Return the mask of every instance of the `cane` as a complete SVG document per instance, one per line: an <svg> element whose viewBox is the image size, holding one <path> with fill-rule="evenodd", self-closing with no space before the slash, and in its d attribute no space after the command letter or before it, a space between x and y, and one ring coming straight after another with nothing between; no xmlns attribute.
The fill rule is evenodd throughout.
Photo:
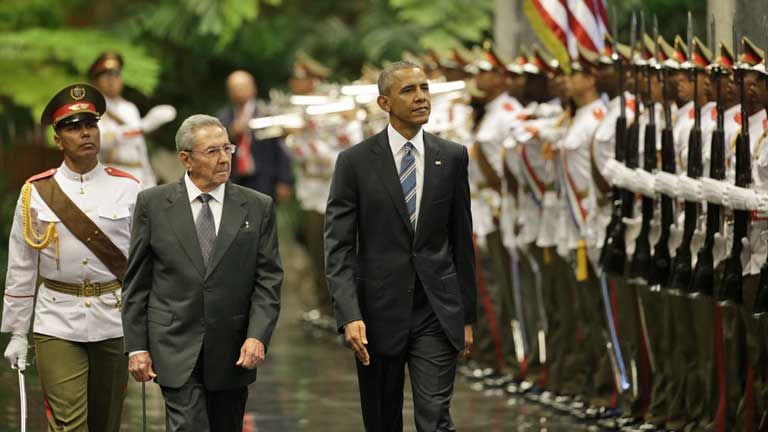
<svg viewBox="0 0 768 432"><path fill-rule="evenodd" d="M142 404L142 431L145 432L147 431L147 427L146 398L146 389L145 382L141 382Z"/></svg>
<svg viewBox="0 0 768 432"><path fill-rule="evenodd" d="M19 384L20 400L20 428L21 432L26 432L27 407L25 387L25 377L22 370L17 367L19 366L15 365L13 366L17 371Z"/></svg>

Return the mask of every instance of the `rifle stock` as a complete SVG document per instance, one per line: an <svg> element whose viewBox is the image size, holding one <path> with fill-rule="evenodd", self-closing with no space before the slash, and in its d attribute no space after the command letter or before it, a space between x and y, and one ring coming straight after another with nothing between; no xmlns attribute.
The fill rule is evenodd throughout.
<svg viewBox="0 0 768 432"><path fill-rule="evenodd" d="M738 304L742 303L742 294L743 270L741 260L742 245L741 238L746 237L752 212L742 210L734 210L734 222L733 241L730 254L726 262L721 286L716 298L720 301L730 300ZM735 185L741 187L749 187L751 183L751 173L749 124L744 83L744 71L740 68L735 68L736 77L740 86L741 94L740 94L742 125L736 144L735 156L736 160L735 167L736 174Z"/></svg>

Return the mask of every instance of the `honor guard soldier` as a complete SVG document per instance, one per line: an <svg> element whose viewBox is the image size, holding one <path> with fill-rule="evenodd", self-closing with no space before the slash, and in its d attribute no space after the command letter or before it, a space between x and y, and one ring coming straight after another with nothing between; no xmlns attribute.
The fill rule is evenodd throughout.
<svg viewBox="0 0 768 432"><path fill-rule="evenodd" d="M49 102L42 115L41 123L53 126L55 143L64 153L64 162L58 167L31 177L23 186L14 216L9 243L9 259L1 331L13 333L4 355L14 367L23 370L27 364L28 334L32 320L37 367L48 417L48 430L117 432L120 428L120 419L127 381L127 358L124 353L120 293L121 283L126 267L132 215L140 184L131 174L101 164L98 159L100 144L99 118L105 111L105 99L97 89L87 84L77 83L62 89ZM43 283L37 286L38 276Z"/></svg>
<svg viewBox="0 0 768 432"><path fill-rule="evenodd" d="M136 105L122 97L123 82L122 73L124 62L123 57L115 52L104 52L94 61L89 70L89 80L106 98L106 111L99 121L99 128L101 132L101 149L100 158L102 162L125 171L140 179L143 188L153 187L157 182L149 158L144 135L175 119L176 111L171 105L160 105L153 108L142 118Z"/></svg>

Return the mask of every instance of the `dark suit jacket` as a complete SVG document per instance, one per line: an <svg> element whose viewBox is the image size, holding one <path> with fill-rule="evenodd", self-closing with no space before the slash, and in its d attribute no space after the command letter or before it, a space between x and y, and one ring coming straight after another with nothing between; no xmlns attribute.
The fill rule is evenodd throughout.
<svg viewBox="0 0 768 432"><path fill-rule="evenodd" d="M204 358L204 382L210 391L244 386L256 380L256 372L235 365L245 338L255 338L268 345L279 314L280 291L283 275L278 248L274 206L270 198L261 193L227 182L222 215L215 246L207 269L204 265L185 184L178 182L147 189L139 194L135 210L127 271L122 292L124 329L126 352L149 350L159 385L173 388L182 386L188 379L202 347Z"/></svg>
<svg viewBox="0 0 768 432"><path fill-rule="evenodd" d="M254 137L251 141L251 155L254 162L255 171L252 175L242 176L236 170L236 163L232 163L232 179L238 184L261 192L275 198L275 191L277 183L293 184L293 178L290 159L282 147L282 138L275 138L258 140ZM234 108L230 106L220 111L217 116L227 129L230 139L237 146L239 137L234 136L231 131L231 126L235 116ZM259 117L258 112L254 112L253 117Z"/></svg>
<svg viewBox="0 0 768 432"><path fill-rule="evenodd" d="M476 317L475 263L467 170L468 154L464 147L424 132L425 167L424 182L416 233L410 223L401 186L385 130L342 152L337 160L326 212L325 233L326 272L339 328L353 320L365 320L370 353L390 354L399 353L405 346L409 332L416 276L420 280L427 297L449 340L457 350L463 349L464 339L463 326L474 322Z"/></svg>

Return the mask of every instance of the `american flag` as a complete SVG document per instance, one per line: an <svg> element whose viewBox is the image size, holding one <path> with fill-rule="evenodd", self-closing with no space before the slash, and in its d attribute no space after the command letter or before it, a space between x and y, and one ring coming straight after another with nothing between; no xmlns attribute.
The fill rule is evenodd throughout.
<svg viewBox="0 0 768 432"><path fill-rule="evenodd" d="M524 0L524 10L535 32L544 45L567 70L570 58L576 56L578 44L595 52L601 52L604 44L604 36L608 28L608 22L606 8L606 0Z"/></svg>

